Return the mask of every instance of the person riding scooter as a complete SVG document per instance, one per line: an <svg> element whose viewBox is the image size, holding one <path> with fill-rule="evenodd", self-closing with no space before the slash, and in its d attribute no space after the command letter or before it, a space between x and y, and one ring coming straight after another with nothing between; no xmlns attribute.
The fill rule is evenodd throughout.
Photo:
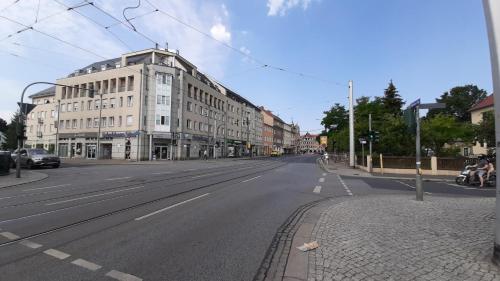
<svg viewBox="0 0 500 281"><path fill-rule="evenodd" d="M475 171L471 171L470 174L471 179L475 179L473 178L477 175L480 181L480 186L478 187L484 187L484 180L483 176L489 169L489 164L484 155L481 155L478 157L479 161L477 164L469 166L472 168L476 168L476 170Z"/></svg>

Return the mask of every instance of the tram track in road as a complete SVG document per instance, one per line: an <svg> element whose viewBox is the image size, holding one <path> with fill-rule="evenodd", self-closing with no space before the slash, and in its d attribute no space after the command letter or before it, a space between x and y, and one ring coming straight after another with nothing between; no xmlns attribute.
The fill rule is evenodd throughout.
<svg viewBox="0 0 500 281"><path fill-rule="evenodd" d="M16 239L0 243L0 247L4 247L10 245L26 240L68 229L115 215L163 201L164 200L173 198L178 196L205 189L214 186L238 180L259 174L263 174L287 165L288 163L279 162L279 164L259 166L264 169L259 169L250 173L246 173L238 176L232 177L201 185L186 190L138 203L125 207L110 211L97 215L88 218L82 219L56 227L22 236ZM6 221L0 222L0 227L4 223L11 221ZM124 222L134 221L134 218L133 218ZM167 178L162 181L168 180ZM189 180L184 182L190 182Z"/></svg>
<svg viewBox="0 0 500 281"><path fill-rule="evenodd" d="M116 186L94 190L83 192L74 193L43 199L0 206L0 210L3 209L13 208L42 203L54 200L63 199L79 196L84 196L96 193L112 191L142 185L158 183L177 180L186 178L190 179L183 181L179 181L159 187L153 187L145 189L146 190L169 187L174 185L192 182L202 180L207 176L213 175L215 170L219 169L218 166L217 168L205 169L203 174L195 175L188 172L180 172L188 174L177 175L173 173L171 174L165 174L162 176L169 176L165 178L158 178L149 180L142 178L131 178L122 184ZM246 165L242 164L242 167L224 172L217 173L218 176L222 176L243 170L255 168L259 168L273 166L278 161L272 161L271 163L262 165L263 164L256 164ZM53 191L45 191L43 192L28 194L23 194L6 197L6 201L20 198L33 197L38 195L51 194L56 193ZM61 191L74 190L82 186L74 186ZM110 184L103 180L102 183L105 187ZM157 177L163 175L155 175ZM149 174L145 176L150 176Z"/></svg>

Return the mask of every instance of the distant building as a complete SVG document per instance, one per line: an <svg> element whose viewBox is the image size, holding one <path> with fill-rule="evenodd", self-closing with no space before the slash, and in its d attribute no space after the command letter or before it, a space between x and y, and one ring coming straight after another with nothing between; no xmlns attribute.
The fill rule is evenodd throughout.
<svg viewBox="0 0 500 281"><path fill-rule="evenodd" d="M323 152L323 148L320 145L316 138L317 138L318 135L314 135L309 133L304 134L306 135L301 136L300 143L300 152L305 153L314 153Z"/></svg>
<svg viewBox="0 0 500 281"><path fill-rule="evenodd" d="M479 124L483 119L483 113L490 112L494 110L494 95L492 94L490 95L473 106L469 111L471 114L471 124ZM488 150L488 145L493 145L487 143L483 140L477 140L474 146L470 147L464 147L463 155L466 156L471 155L487 154Z"/></svg>
<svg viewBox="0 0 500 281"><path fill-rule="evenodd" d="M6 144L6 135L2 132L0 132L0 148L2 147L5 142Z"/></svg>

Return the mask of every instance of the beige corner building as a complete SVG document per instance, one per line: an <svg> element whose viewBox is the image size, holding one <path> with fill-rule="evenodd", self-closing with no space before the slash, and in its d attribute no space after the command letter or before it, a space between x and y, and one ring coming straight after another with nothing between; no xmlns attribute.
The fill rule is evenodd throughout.
<svg viewBox="0 0 500 281"><path fill-rule="evenodd" d="M37 105L28 116L27 125L28 129L26 147L42 147L58 153L62 157L100 159L161 160L200 158L206 152L209 157L232 157L264 154L264 118L259 107L211 78L198 71L196 67L177 53L161 49L149 49L125 54L120 57L94 63L56 81L59 86L49 88L31 96L33 103Z"/></svg>

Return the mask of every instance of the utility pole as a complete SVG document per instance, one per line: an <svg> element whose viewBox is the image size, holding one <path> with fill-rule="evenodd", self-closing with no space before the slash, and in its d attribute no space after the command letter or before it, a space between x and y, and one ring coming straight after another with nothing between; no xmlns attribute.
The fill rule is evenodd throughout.
<svg viewBox="0 0 500 281"><path fill-rule="evenodd" d="M493 85L494 99L500 101L500 23L500 1L496 0L483 0L483 4L488 34L489 42ZM498 264L500 263L500 191L498 188L496 193L495 224L495 236L493 257L493 261ZM495 102L494 107L496 113L495 118L496 151L497 155L500 151L500 119L498 114L500 111L500 102ZM496 161L497 168L500 163L500 160L497 156ZM496 186L500 186L500 179L497 178Z"/></svg>
<svg viewBox="0 0 500 281"><path fill-rule="evenodd" d="M353 82L351 79L349 82L349 144L350 150L349 148L350 156L350 165L351 167L355 167L355 153L354 132L354 120L353 99Z"/></svg>
<svg viewBox="0 0 500 281"><path fill-rule="evenodd" d="M421 159L420 130L420 124L419 109L420 105L416 105L415 109L416 127L416 200L419 201L423 201L423 191L421 173Z"/></svg>
<svg viewBox="0 0 500 281"><path fill-rule="evenodd" d="M372 129L372 115L370 112L369 117L369 131L371 135ZM371 158L372 156L372 137L370 137L369 142L369 154Z"/></svg>
<svg viewBox="0 0 500 281"><path fill-rule="evenodd" d="M102 102L103 96L104 95L100 94L100 98L99 115L98 129L97 142L97 152L96 159L99 160L100 158L100 150L101 152L100 145L101 132L102 114Z"/></svg>
<svg viewBox="0 0 500 281"><path fill-rule="evenodd" d="M216 152L216 145L217 141L216 140L217 124L217 116L215 113L214 120L214 142L213 147L214 155L214 159L217 159Z"/></svg>
<svg viewBox="0 0 500 281"><path fill-rule="evenodd" d="M57 114L56 134L55 147L55 153L58 157L59 155L59 150L58 146L59 132L60 121L61 103L60 99L58 99Z"/></svg>

